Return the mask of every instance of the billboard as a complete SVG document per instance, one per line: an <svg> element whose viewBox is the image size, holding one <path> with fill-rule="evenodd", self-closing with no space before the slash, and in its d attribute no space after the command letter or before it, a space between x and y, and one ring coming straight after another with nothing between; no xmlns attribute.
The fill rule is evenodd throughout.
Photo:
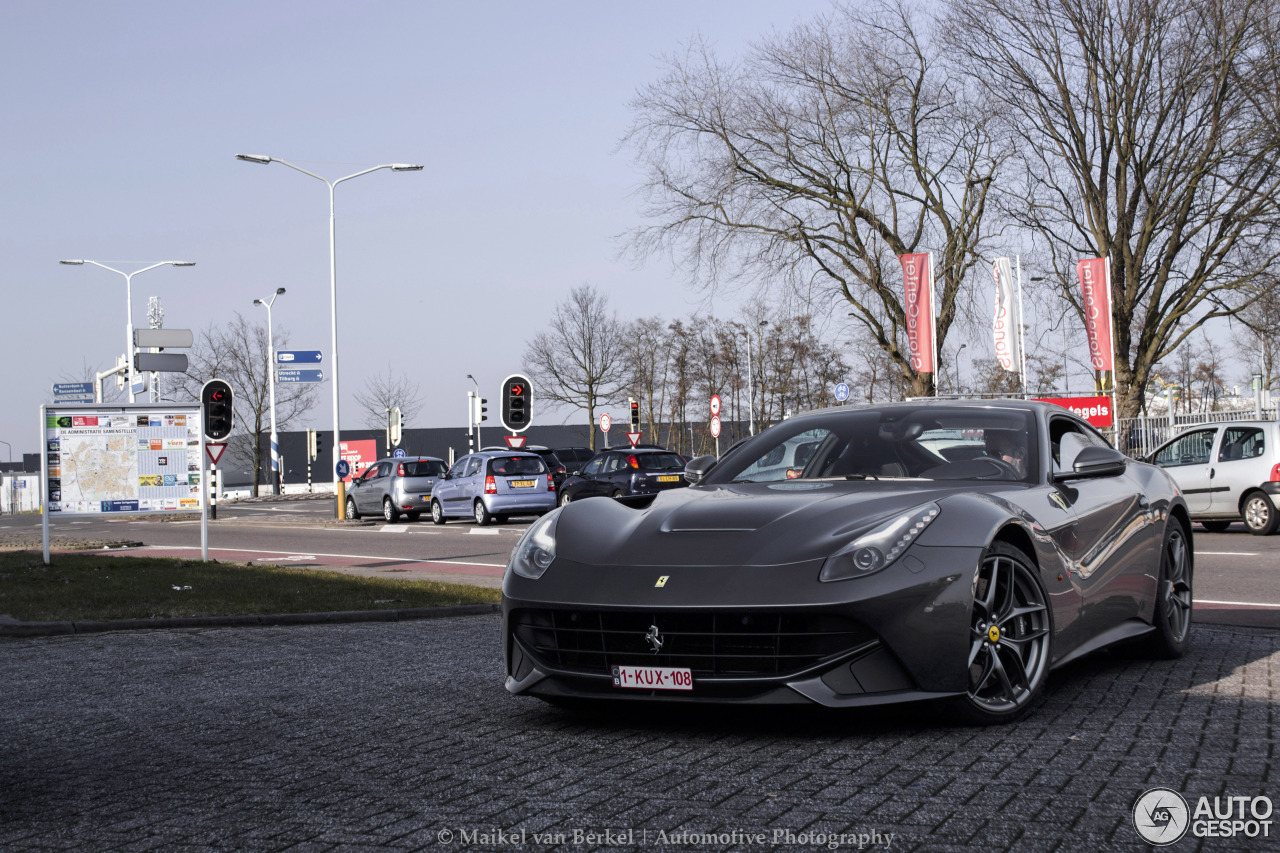
<svg viewBox="0 0 1280 853"><path fill-rule="evenodd" d="M1098 396L1055 398L1035 398L1041 401L1058 405L1069 410L1092 425L1099 428L1109 428L1113 426L1114 416L1112 409L1112 400L1110 396L1102 395Z"/></svg>
<svg viewBox="0 0 1280 853"><path fill-rule="evenodd" d="M340 442L340 458L350 464L350 474L342 480L347 483L354 477L359 476L369 464L378 460L377 440L373 439L346 441Z"/></svg>
<svg viewBox="0 0 1280 853"><path fill-rule="evenodd" d="M84 514L189 512L201 510L202 436L200 408L192 404L132 404L109 406L47 406L42 408L45 455L43 469L48 513Z"/></svg>

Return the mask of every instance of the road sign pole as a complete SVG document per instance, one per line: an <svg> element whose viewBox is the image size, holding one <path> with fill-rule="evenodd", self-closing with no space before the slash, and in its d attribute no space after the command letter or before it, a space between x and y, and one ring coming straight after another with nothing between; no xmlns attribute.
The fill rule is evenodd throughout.
<svg viewBox="0 0 1280 853"><path fill-rule="evenodd" d="M202 561L207 563L209 559L208 550L208 523L210 516L210 510L208 486L208 459L203 424L200 430L201 466L201 486L202 490L201 513L201 543Z"/></svg>

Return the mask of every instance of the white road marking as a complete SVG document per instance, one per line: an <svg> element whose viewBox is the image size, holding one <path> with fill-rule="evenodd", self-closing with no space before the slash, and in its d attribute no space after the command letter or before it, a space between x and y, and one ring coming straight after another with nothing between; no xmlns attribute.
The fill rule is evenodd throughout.
<svg viewBox="0 0 1280 853"><path fill-rule="evenodd" d="M1228 605L1245 606L1269 608L1280 608L1280 604L1250 602L1228 601L1208 600L1194 599L1192 603L1199 604L1205 604Z"/></svg>
<svg viewBox="0 0 1280 853"><path fill-rule="evenodd" d="M499 535L500 531L495 529L477 528L472 528L469 532L473 535Z"/></svg>
<svg viewBox="0 0 1280 853"><path fill-rule="evenodd" d="M380 532L400 533L404 533L408 531L408 525L396 525L388 524L380 528Z"/></svg>
<svg viewBox="0 0 1280 853"><path fill-rule="evenodd" d="M1198 556L1255 556L1259 556L1259 552L1225 552L1203 551L1196 550L1195 553Z"/></svg>
<svg viewBox="0 0 1280 853"><path fill-rule="evenodd" d="M506 564L495 564L475 562L460 560L440 560L391 557L384 555L365 555L351 554L317 553L312 557L341 557L385 561L393 560L400 563L447 564L466 565L484 567L505 568ZM211 548L212 551L290 555L299 556L293 552L275 551L247 548ZM176 550L197 551L201 550L199 546L169 546L157 545L134 549L135 551L154 550Z"/></svg>

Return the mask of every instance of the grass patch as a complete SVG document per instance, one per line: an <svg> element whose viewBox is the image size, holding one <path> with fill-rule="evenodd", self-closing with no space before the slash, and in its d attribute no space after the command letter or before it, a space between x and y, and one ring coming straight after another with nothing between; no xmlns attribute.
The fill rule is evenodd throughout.
<svg viewBox="0 0 1280 853"><path fill-rule="evenodd" d="M82 554L55 555L47 568L38 552L0 552L0 612L23 621L58 621L197 616L244 615L390 609L499 602L499 590L457 584L392 580L307 569L141 557Z"/></svg>

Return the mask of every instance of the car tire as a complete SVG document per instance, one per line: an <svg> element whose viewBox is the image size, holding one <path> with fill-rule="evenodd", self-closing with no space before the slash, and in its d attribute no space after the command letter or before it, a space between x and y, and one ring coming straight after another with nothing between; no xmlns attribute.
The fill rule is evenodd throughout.
<svg viewBox="0 0 1280 853"><path fill-rule="evenodd" d="M431 514L432 522L437 525L444 525L447 520L444 515L442 507L439 501L433 499L431 502Z"/></svg>
<svg viewBox="0 0 1280 853"><path fill-rule="evenodd" d="M562 492L559 496L558 501L558 505L562 507L566 506L572 502L572 498L568 492Z"/></svg>
<svg viewBox="0 0 1280 853"><path fill-rule="evenodd" d="M482 526L488 526L494 519L481 499L477 499L474 504L473 513L474 519L477 525Z"/></svg>
<svg viewBox="0 0 1280 853"><path fill-rule="evenodd" d="M1188 647L1191 630L1193 603L1192 577L1193 571L1190 539L1182 522L1172 516L1167 523L1162 545L1154 617L1155 631L1140 640L1140 650L1147 656L1162 659L1174 659L1182 657Z"/></svg>
<svg viewBox="0 0 1280 853"><path fill-rule="evenodd" d="M421 513L416 511L412 512L405 513L406 519L411 522L416 522L420 519Z"/></svg>
<svg viewBox="0 0 1280 853"><path fill-rule="evenodd" d="M349 497L346 499L345 510L345 518L348 520L356 520L360 518L353 498Z"/></svg>
<svg viewBox="0 0 1280 853"><path fill-rule="evenodd" d="M611 493L610 497L615 499L623 496L624 492L620 489L616 489Z"/></svg>
<svg viewBox="0 0 1280 853"><path fill-rule="evenodd" d="M388 496L388 498L384 498L383 505L383 518L388 523L397 523L400 517L400 513Z"/></svg>
<svg viewBox="0 0 1280 853"><path fill-rule="evenodd" d="M1233 522L1226 520L1203 520L1199 522L1204 529L1211 533L1221 533L1226 531Z"/></svg>
<svg viewBox="0 0 1280 853"><path fill-rule="evenodd" d="M1274 532L1280 519L1275 507L1267 495L1261 491L1255 490L1245 495L1242 505L1242 516L1247 529L1251 534L1262 536L1269 535Z"/></svg>
<svg viewBox="0 0 1280 853"><path fill-rule="evenodd" d="M1024 552L1004 542L995 542L984 553L978 569L968 637L968 692L952 701L952 708L962 721L975 725L989 725L1013 722L1028 713L1041 693L1048 676L1052 633L1051 612L1035 566Z"/></svg>

